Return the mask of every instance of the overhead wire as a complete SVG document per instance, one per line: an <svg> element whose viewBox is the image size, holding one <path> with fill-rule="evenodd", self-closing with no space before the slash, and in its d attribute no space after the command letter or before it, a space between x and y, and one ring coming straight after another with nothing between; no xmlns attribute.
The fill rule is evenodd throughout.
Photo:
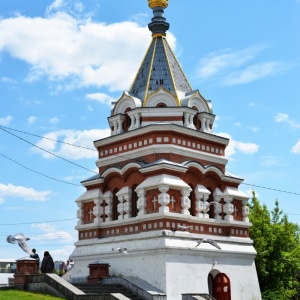
<svg viewBox="0 0 300 300"><path fill-rule="evenodd" d="M0 125L0 129L5 128L5 129L14 131L19 132L24 134L33 136L48 140L58 142L56 143L60 143L76 147L88 150L97 152L97 150L92 148L87 147L66 142L54 139L43 136L38 135L31 133L23 131Z"/></svg>
<svg viewBox="0 0 300 300"><path fill-rule="evenodd" d="M33 143L30 142L25 139L22 138L17 135L16 135L1 127L0 128L0 129L17 138L39 149L54 156L63 160L76 166L86 170L93 173L98 174L98 173L85 167L79 165L73 162L58 155L43 148L38 146Z"/></svg>
<svg viewBox="0 0 300 300"><path fill-rule="evenodd" d="M36 221L27 222L13 223L4 223L0 224L0 226L9 226L20 225L37 224L45 223L60 222L75 220L77 220L77 218L71 218L69 219L62 219L52 220Z"/></svg>
<svg viewBox="0 0 300 300"><path fill-rule="evenodd" d="M38 174L48 178L52 180L67 184L77 186L81 186L81 185L65 181L57 179L53 177L49 176L45 174L34 170L22 164L11 158L7 156L2 153L0 153L0 155L11 161L30 171Z"/></svg>
<svg viewBox="0 0 300 300"><path fill-rule="evenodd" d="M74 165L94 173L98 175L99 173L96 172L79 165L79 164L74 163L54 153L40 147L14 134L8 131L9 130L15 131L29 135L38 137L44 139L46 139L60 143L67 144L67 145L81 148L89 150L98 151L95 149L93 149L74 144L68 143L54 139L52 139L23 131L11 128L10 127L0 126L0 129L24 141L25 142L30 144L48 153ZM300 196L300 193L294 192L278 189L268 187L249 183L242 182L241 184L254 187L285 193L291 194L295 195ZM41 175L49 178L53 180L69 184L78 186L82 186L80 185L74 184L60 180L54 178L40 172L35 171L8 157L0 153L1 155L14 162L31 171ZM114 154L118 157L123 157L128 158L126 155L122 155Z"/></svg>
<svg viewBox="0 0 300 300"><path fill-rule="evenodd" d="M276 191L280 192L285 193L296 195L299 195L300 197L300 193L292 192L278 189L266 187L258 185L251 184L242 182L241 184L255 187L265 189Z"/></svg>

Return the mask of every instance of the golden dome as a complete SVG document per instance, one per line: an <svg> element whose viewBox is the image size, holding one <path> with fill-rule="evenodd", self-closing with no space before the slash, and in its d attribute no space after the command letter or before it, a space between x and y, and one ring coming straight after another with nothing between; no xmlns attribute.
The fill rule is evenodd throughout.
<svg viewBox="0 0 300 300"><path fill-rule="evenodd" d="M149 7L152 9L155 7L160 6L164 8L164 9L167 8L168 4L168 0L148 0Z"/></svg>

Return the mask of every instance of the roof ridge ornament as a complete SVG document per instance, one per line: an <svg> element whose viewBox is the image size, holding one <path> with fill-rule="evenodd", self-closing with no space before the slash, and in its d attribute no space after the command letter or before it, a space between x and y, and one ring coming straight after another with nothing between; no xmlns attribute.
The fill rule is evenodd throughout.
<svg viewBox="0 0 300 300"><path fill-rule="evenodd" d="M151 32L153 37L161 36L165 36L166 32L169 28L169 23L167 23L165 18L164 17L164 9L167 8L168 4L168 0L148 0L148 4L149 6L153 11L153 17L151 20L152 22L148 24L148 27Z"/></svg>

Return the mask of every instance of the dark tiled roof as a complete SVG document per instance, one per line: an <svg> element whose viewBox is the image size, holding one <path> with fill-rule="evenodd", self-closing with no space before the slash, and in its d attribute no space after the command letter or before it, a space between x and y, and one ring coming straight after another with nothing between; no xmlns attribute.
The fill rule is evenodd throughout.
<svg viewBox="0 0 300 300"><path fill-rule="evenodd" d="M177 60L164 36L159 36L153 38L147 52L131 87L130 92L134 94L144 102L150 94L154 92L161 87L170 92L179 100L178 93L179 91L185 93L192 91L192 89Z"/></svg>

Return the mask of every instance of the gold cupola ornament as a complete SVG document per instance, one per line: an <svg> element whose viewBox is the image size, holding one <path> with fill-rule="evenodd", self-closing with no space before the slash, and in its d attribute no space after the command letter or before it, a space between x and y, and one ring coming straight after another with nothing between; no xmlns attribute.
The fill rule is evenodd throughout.
<svg viewBox="0 0 300 300"><path fill-rule="evenodd" d="M168 4L168 0L148 0L148 4L151 9L155 8L156 7L163 7L164 9L167 8Z"/></svg>

